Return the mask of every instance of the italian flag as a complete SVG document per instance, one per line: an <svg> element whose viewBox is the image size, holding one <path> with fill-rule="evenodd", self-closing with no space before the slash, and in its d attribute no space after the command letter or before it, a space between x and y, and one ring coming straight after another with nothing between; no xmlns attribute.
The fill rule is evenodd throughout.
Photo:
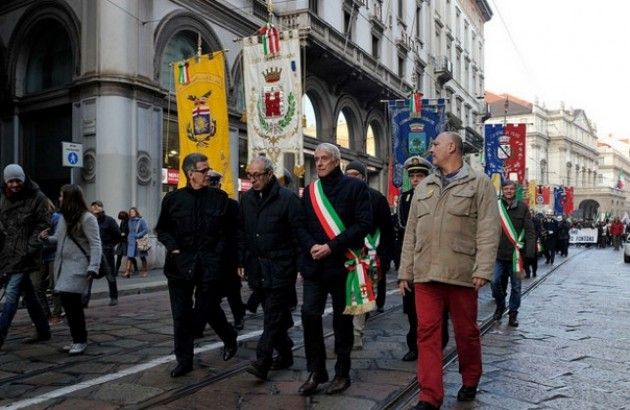
<svg viewBox="0 0 630 410"><path fill-rule="evenodd" d="M409 97L408 107L409 107L410 114L417 117L421 116L422 104L422 100L423 94L419 92L412 92Z"/></svg>
<svg viewBox="0 0 630 410"><path fill-rule="evenodd" d="M279 31L270 23L268 23L259 30L262 36L263 54L266 56L272 56L277 55L280 51L280 46Z"/></svg>
<svg viewBox="0 0 630 410"><path fill-rule="evenodd" d="M362 256L362 250L347 249L345 253L347 258L345 265L348 271L348 275L346 281L346 306L343 313L350 315L359 315L374 310L375 306L375 296L369 274L369 261ZM344 231L345 227L343 222L326 196L322 188L321 180L317 180L309 185L309 190L310 200L316 215L327 237L332 240Z"/></svg>

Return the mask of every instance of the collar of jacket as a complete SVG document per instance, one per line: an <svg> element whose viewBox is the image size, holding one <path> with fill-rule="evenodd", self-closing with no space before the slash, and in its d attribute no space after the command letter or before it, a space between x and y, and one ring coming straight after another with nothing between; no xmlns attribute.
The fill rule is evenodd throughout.
<svg viewBox="0 0 630 410"><path fill-rule="evenodd" d="M475 173L465 161L462 167L458 173L461 173L461 177L449 183L446 189L448 189L452 187L468 181L476 177ZM428 176L423 182L427 180L427 184L433 183L437 185L442 189L443 188L442 179L442 174L440 170L436 169L434 173Z"/></svg>
<svg viewBox="0 0 630 410"><path fill-rule="evenodd" d="M324 185L333 185L335 184L342 179L344 175L342 172L340 167L338 165L338 167L334 169L331 173L323 177L318 178L322 181L323 186Z"/></svg>
<svg viewBox="0 0 630 410"><path fill-rule="evenodd" d="M518 204L518 201L515 197L509 205L506 200L502 198L503 199L501 199L507 209L513 209L517 208Z"/></svg>

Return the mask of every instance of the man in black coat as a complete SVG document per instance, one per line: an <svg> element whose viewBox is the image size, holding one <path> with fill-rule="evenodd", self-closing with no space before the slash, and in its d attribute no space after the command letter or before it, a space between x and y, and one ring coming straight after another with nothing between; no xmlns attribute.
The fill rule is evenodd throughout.
<svg viewBox="0 0 630 410"><path fill-rule="evenodd" d="M393 252L394 238L393 225L389 205L385 196L375 189L368 186L370 201L372 207L373 217L373 225L370 233L364 242L366 251L370 260L373 260L377 271L373 273L374 287L377 293L376 301L377 309L382 312L385 301L386 285L386 274L390 266ZM354 331L354 335L353 350L361 350L363 347L363 336L366 318L367 314L354 315L353 321ZM367 169L365 165L359 161L352 161L346 165L345 171L345 175L359 179L366 182L367 176ZM378 238L378 244L373 242ZM376 249L369 249L376 245Z"/></svg>
<svg viewBox="0 0 630 410"><path fill-rule="evenodd" d="M255 361L245 370L259 378L265 380L270 369L282 369L290 367L293 363L292 347L293 343L287 332L293 325L289 301L292 287L294 287L293 276L297 270L298 256L295 251L295 243L308 243L312 241L305 228L304 211L298 197L291 191L281 186L274 175L273 164L270 159L261 156L252 160L247 169L253 187L242 196L239 229L239 275L247 278L250 286L261 299L264 313L263 332L258 342ZM276 359L271 358L275 348L278 352Z"/></svg>
<svg viewBox="0 0 630 410"><path fill-rule="evenodd" d="M502 221L502 229L491 286L496 305L494 319L499 321L506 308L505 303L508 279L511 287L509 302L509 326L518 327L517 316L521 298L521 282L524 272L515 272L513 265L513 258L516 251L520 252L522 257L533 258L535 254L536 236L530 212L525 204L515 198L516 192L516 185L514 181L506 180L502 185L502 197L501 202L505 209L514 231L512 232L507 221ZM523 248L516 250L514 244L508 237L508 233L515 236L523 243Z"/></svg>
<svg viewBox="0 0 630 410"><path fill-rule="evenodd" d="M326 393L331 394L341 392L350 386L351 353L353 341L352 316L343 314L346 301L346 280L349 272L345 266L347 258L346 253L347 249L360 249L363 245L363 240L372 227L372 212L367 185L358 179L344 176L339 166L341 157L338 147L329 143L322 143L316 147L314 158L319 181L313 182L305 188L303 200L306 217L307 229L313 239L308 245L309 252L304 255L301 273L304 279L302 312L307 368L310 373L308 379L299 389L299 394L308 395L316 392L319 384L328 381L322 319L328 294L331 293L333 309L333 328L335 336L335 352L337 356L334 379L327 388ZM331 239L327 234L316 213L316 208L310 190L320 185L324 194L346 229Z"/></svg>
<svg viewBox="0 0 630 410"><path fill-rule="evenodd" d="M121 234L119 226L114 219L105 213L103 203L99 200L91 203L91 211L96 216L99 227L99 231L101 240L102 251L110 268L110 272L106 277L108 284L110 300L109 306L114 306L118 304L118 293L116 280L117 272L115 269L115 248L121 239ZM91 279L89 285L88 295L84 302L89 301L89 295L92 285Z"/></svg>
<svg viewBox="0 0 630 410"><path fill-rule="evenodd" d="M193 296L196 287L200 289L197 293L199 295L198 306L216 333L224 343L223 360L227 361L234 356L237 350L237 333L228 322L220 305L221 297L220 285L225 262L224 256L227 252L228 230L235 229L228 217L229 198L224 191L208 188L208 159L204 154L192 153L185 157L182 164L182 170L187 179L187 186L169 193L164 197L156 229L159 241L164 244L167 252L164 267L164 272L167 278L173 319L175 346L174 351L178 364L171 372L171 377L178 377L186 374L192 370L194 325L193 324Z"/></svg>

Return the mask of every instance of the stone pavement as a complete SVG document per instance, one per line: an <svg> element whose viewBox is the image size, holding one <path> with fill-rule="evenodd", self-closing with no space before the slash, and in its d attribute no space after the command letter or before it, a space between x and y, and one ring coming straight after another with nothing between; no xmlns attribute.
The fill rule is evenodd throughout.
<svg viewBox="0 0 630 410"><path fill-rule="evenodd" d="M138 274L134 274L129 278L124 278L119 274L117 277L117 284L120 297L121 296L157 291L163 290L167 290L167 282L162 270L160 269L154 269L149 271L147 277L142 277ZM93 281L92 294L92 299L108 298L109 293L107 281L104 277L100 279Z"/></svg>
<svg viewBox="0 0 630 410"><path fill-rule="evenodd" d="M491 331L484 336L482 341L484 370L476 402L469 404L458 403L454 397L462 382L456 365L449 366L444 373L447 391L443 409L630 409L630 264L623 264L623 254L610 249L593 249L575 256L549 276L523 300L519 315L520 326L515 329L507 327L507 320L495 324Z"/></svg>

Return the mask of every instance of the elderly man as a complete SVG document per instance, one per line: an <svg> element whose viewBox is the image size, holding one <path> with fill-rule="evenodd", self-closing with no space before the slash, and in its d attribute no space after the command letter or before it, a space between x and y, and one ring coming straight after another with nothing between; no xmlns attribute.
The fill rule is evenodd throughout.
<svg viewBox="0 0 630 410"><path fill-rule="evenodd" d="M406 228L399 272L400 287L403 294L408 290L408 281L414 281L418 324L418 383L422 388L416 409L438 409L444 400L441 341L444 309L448 309L452 318L463 384L457 395L459 401L473 401L482 370L480 334L477 324L477 291L491 279L500 235L499 216L495 191L488 177L475 171L463 161L463 143L458 134L451 132L440 133L432 143L430 151L437 170L433 175L429 175L415 190Z"/></svg>
<svg viewBox="0 0 630 410"><path fill-rule="evenodd" d="M502 197L499 204L502 231L496 259L496 263L493 273L491 286L496 305L494 320L500 320L506 308L505 302L508 279L510 283L511 291L509 301L509 326L518 327L517 317L521 299L521 281L524 274L524 257L532 259L535 254L536 236L529 209L523 202L516 199L516 182L508 180L502 183Z"/></svg>
<svg viewBox="0 0 630 410"><path fill-rule="evenodd" d="M386 280L385 276L390 265L393 253L394 237L392 220L388 203L384 195L374 188L368 187L373 216L373 226L371 231L364 240L366 253L370 262L371 275L377 292L376 302L377 308L382 312L385 301L386 285ZM354 333L353 350L361 350L363 346L363 337L367 313L354 315L353 321ZM351 161L345 168L345 175L367 182L367 168L361 161Z"/></svg>
<svg viewBox="0 0 630 410"><path fill-rule="evenodd" d="M0 193L0 274L6 286L4 306L0 315L0 348L4 343L10 326L17 310L20 296L22 293L29 314L36 328L36 335L26 342L31 343L49 340L51 335L47 318L37 297L29 275L38 271L41 258L42 247L39 238L40 233L49 228L51 216L48 200L36 183L28 178L19 164L10 164L4 168L2 189Z"/></svg>
<svg viewBox="0 0 630 410"><path fill-rule="evenodd" d="M239 229L239 276L246 277L250 286L260 297L264 312L263 331L256 349L256 360L245 370L264 381L270 369L278 370L290 367L293 363L292 347L293 343L287 332L293 325L289 302L294 274L297 270L298 256L295 251L295 243L313 243L305 228L304 211L297 195L288 189L281 187L273 172L273 164L270 159L261 156L253 159L247 169L253 187L242 196ZM275 348L279 352L275 360L271 357Z"/></svg>
<svg viewBox="0 0 630 410"><path fill-rule="evenodd" d="M182 163L182 170L187 180L187 186L169 193L164 197L156 229L159 241L164 244L167 252L163 271L167 275L174 329L174 351L178 364L171 372L171 377L180 377L192 371L194 326L193 311L193 294L199 295L197 304L202 316L206 317L211 326L224 343L223 360L227 361L235 355L237 350L237 333L228 322L220 305L221 297L220 285L229 241L229 230L234 230L234 222L229 219L229 201L226 192L208 187L210 170L207 157L199 153L191 153L185 157Z"/></svg>
<svg viewBox="0 0 630 410"><path fill-rule="evenodd" d="M324 342L322 318L328 294L331 294L333 309L333 328L335 336L335 352L337 356L334 378L325 391L328 395L346 390L350 385L351 352L353 343L353 333L352 316L343 314L346 303L346 280L348 276L348 270L345 265L349 249L360 249L366 236L372 227L372 212L367 184L357 179L345 176L339 167L341 158L339 148L332 144L322 143L316 147L314 158L319 179L309 184L304 191L303 203L305 208L307 229L313 239L308 245L310 252L303 257L302 275L304 279L302 312L307 368L310 373L308 379L299 389L299 394L308 395L316 392L319 384L328 381L328 373L326 367L326 351Z"/></svg>

